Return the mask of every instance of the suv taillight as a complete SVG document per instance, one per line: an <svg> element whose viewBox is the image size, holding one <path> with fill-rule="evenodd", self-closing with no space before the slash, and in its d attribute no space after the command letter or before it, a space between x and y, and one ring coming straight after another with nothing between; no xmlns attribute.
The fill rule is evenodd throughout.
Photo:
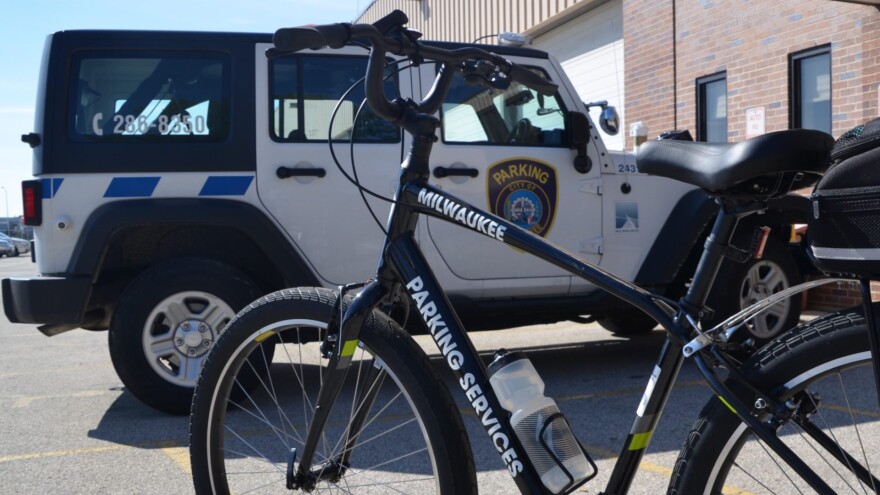
<svg viewBox="0 0 880 495"><path fill-rule="evenodd" d="M39 226L42 222L42 195L41 182L37 180L22 181L23 215L23 224L31 226Z"/></svg>

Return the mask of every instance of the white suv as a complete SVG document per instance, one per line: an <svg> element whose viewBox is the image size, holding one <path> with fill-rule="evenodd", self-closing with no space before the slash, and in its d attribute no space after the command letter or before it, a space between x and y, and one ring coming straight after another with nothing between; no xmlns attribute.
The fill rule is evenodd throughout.
<svg viewBox="0 0 880 495"><path fill-rule="evenodd" d="M65 31L49 36L43 62L34 131L22 137L34 150L34 181L25 181L25 223L34 226L38 276L3 280L4 311L12 322L37 323L47 336L76 328L109 331L110 354L120 378L135 395L155 408L174 413L188 412L193 385L207 349L237 310L263 293L290 286L335 286L372 276L383 236L359 193L336 167L327 146L332 139L341 166L351 174L353 155L361 184L383 195L392 193L406 137L365 109L354 123L364 93L358 86L341 101L332 129L329 116L340 96L363 76L367 53L359 47L280 56L271 52L271 35L110 31ZM546 98L516 84L504 91L490 91L457 79L443 108L441 140L434 145L433 184L509 219L590 262L674 298L682 292L717 208L708 196L690 186L639 173L632 158L608 152L595 125L579 131L590 134L589 145L571 150L572 114L589 112L556 61L543 51L499 46L492 49L557 81L560 93ZM651 319L551 265L433 218L418 225L418 241L463 319L471 330L592 317L614 332L633 334L652 329ZM775 228L765 261L725 265L721 277L728 277L709 302L720 314L728 314L752 298L793 285L800 276L788 243L790 223L807 218L797 197L757 218ZM426 64L389 77L387 84L404 97L422 95L437 67ZM797 320L799 307L796 302L753 328L757 336L769 337ZM387 217L388 204L367 198L378 219Z"/></svg>

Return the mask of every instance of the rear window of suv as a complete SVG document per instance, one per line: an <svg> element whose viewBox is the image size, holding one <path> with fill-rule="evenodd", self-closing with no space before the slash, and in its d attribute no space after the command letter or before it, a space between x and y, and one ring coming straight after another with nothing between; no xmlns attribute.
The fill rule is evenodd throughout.
<svg viewBox="0 0 880 495"><path fill-rule="evenodd" d="M103 50L77 52L73 59L71 93L69 97L68 131L73 141L116 141L197 142L226 140L230 126L230 57L224 53L165 51L160 52Z"/></svg>

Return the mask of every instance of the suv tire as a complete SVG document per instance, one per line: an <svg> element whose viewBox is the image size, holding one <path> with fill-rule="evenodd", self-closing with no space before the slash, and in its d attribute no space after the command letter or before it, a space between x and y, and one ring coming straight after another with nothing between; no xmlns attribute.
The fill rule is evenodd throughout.
<svg viewBox="0 0 880 495"><path fill-rule="evenodd" d="M244 274L229 265L212 260L199 258L179 258L159 264L136 277L124 291L110 323L109 334L109 351L116 372L127 388L138 398L155 409L172 414L188 414L196 380L203 361L216 338L238 311L260 295L258 287ZM267 345L267 352L274 352L274 345Z"/></svg>
<svg viewBox="0 0 880 495"><path fill-rule="evenodd" d="M798 268L789 250L780 240L772 237L767 239L762 260L752 259L745 263L737 263L726 259L720 268L713 288L707 300L707 305L715 311L715 316L704 323L704 328L710 328L744 308L759 300L800 283L801 279ZM747 325L747 332L740 331L737 340L744 340L749 337L753 337L758 348L798 323L801 311L801 298L797 295L779 303L773 308L757 316L753 323Z"/></svg>
<svg viewBox="0 0 880 495"><path fill-rule="evenodd" d="M630 336L648 333L655 328L658 324L655 320L640 310L632 308L628 310L612 313L603 316L597 320L599 325L617 335L626 336Z"/></svg>

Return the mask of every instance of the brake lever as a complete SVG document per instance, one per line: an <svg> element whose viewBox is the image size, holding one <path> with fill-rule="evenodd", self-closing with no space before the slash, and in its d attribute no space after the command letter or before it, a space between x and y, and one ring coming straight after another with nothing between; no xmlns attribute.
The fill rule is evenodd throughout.
<svg viewBox="0 0 880 495"><path fill-rule="evenodd" d="M471 86L489 87L490 83L487 77L480 74L471 73L469 74L463 74L463 76L465 83Z"/></svg>
<svg viewBox="0 0 880 495"><path fill-rule="evenodd" d="M510 85L510 78L500 70L498 66L487 60L479 59L466 61L460 64L458 68L463 75L465 82L470 85L486 87L490 87L501 90L506 90Z"/></svg>

